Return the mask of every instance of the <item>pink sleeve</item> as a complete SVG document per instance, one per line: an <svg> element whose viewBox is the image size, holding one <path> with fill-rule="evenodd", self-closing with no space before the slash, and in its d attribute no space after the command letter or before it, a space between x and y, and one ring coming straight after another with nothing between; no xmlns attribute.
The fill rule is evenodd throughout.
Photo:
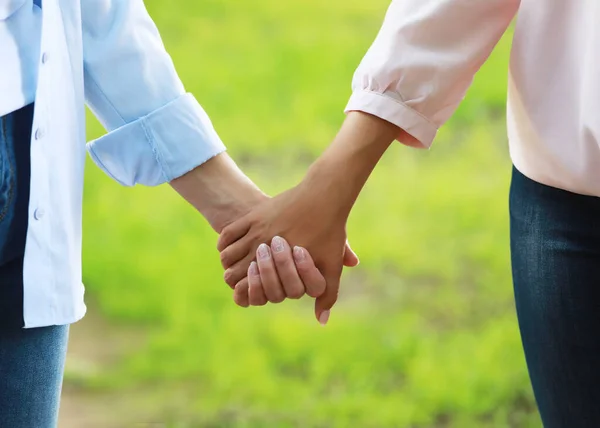
<svg viewBox="0 0 600 428"><path fill-rule="evenodd" d="M472 81L475 74L486 60L514 17L520 5L520 0L393 0L387 12L382 28L355 73L353 80L353 92L345 111L361 111L377 116L397 125L405 131L398 139L408 145L429 148L440 126L449 119L463 98Z"/></svg>

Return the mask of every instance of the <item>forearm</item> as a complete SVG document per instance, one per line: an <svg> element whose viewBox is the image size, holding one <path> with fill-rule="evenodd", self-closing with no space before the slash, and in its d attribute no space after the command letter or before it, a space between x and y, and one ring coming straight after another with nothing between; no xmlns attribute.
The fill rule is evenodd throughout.
<svg viewBox="0 0 600 428"><path fill-rule="evenodd" d="M347 117L340 131L332 143L318 160L311 166L307 175L303 182L311 191L322 195L325 201L335 204L342 211L348 213L373 170L387 149L401 131L398 127L386 121L374 116L360 112L350 112Z"/></svg>
<svg viewBox="0 0 600 428"><path fill-rule="evenodd" d="M209 222L214 230L219 232L228 224L244 215L256 204L268 197L243 173L227 153L221 153L188 173L170 182L171 186L203 215Z"/></svg>

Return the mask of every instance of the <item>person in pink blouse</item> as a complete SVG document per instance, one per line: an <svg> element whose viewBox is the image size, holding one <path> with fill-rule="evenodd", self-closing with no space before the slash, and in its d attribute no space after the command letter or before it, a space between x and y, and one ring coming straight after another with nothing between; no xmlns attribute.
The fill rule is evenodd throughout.
<svg viewBox="0 0 600 428"><path fill-rule="evenodd" d="M600 25L600 3L595 1L531 0L393 0L379 34L354 75L352 95L346 109L347 117L334 141L312 166L300 184L276 197L256 206L244 217L223 229L219 244L228 284L235 287L234 298L240 306L259 305L280 300L299 280L290 260L293 255L300 271L303 263L316 263L326 282L308 294L318 296L315 305L316 318L325 325L338 295L346 238L345 223L358 195L378 161L394 140L412 147L429 148L437 132L460 104L473 78L518 13L509 72L507 121L510 152L514 166L510 195L510 224L512 265L517 312L531 381L545 427L600 427L600 417L600 255ZM402 198L402 183L394 183L398 198Z"/></svg>

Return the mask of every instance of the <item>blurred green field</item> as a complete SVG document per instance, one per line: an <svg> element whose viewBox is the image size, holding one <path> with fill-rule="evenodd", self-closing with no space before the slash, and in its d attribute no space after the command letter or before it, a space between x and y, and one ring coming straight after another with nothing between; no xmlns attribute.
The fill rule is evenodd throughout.
<svg viewBox="0 0 600 428"><path fill-rule="evenodd" d="M361 196L350 219L348 235L362 262L359 268L345 272L340 300L326 329L314 322L310 300L246 310L235 307L224 282L215 245L217 236L197 213L168 187L123 189L90 164L87 170L84 213L84 278L92 311L99 311L112 325L142 328L148 339L106 370L86 374L67 372L66 382L77 383L82 390L119 396L115 414L137 406L136 393L151 391L142 408L167 427L540 427L527 376L513 305L509 263L507 197L510 169L503 119L510 38L506 37L478 76L467 98L430 151L419 151L395 145L386 155ZM252 179L272 195L296 183L310 163L332 139L343 118L343 108L349 96L352 73L377 32L389 1L311 0L228 2L213 0L165 2L147 0L147 7L156 21L187 89L201 101L233 156ZM104 131L91 119L88 137L99 136ZM93 340L111 347L109 332Z"/></svg>

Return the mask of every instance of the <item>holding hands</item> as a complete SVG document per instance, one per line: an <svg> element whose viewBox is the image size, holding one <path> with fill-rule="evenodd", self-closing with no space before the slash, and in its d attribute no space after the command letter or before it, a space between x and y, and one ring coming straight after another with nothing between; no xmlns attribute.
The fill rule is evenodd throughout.
<svg viewBox="0 0 600 428"><path fill-rule="evenodd" d="M194 170L171 182L172 186L203 215L220 235L217 246L225 269L224 279L234 290L234 301L241 306L260 306L269 302L278 303L287 298L297 299L306 294L315 298L315 317L324 325L327 321L332 307L337 300L343 266L356 266L359 260L346 243L346 223L351 209L374 167L394 139L406 137L401 130L391 123L365 113L351 112L331 145L311 167L303 180L295 187L271 199L251 182L224 152Z"/></svg>
<svg viewBox="0 0 600 428"><path fill-rule="evenodd" d="M221 231L217 246L225 269L224 279L234 290L234 300L239 306L264 305L269 301L277 304L287 298L299 298L305 294L315 298L315 316L323 326L328 321L331 309L337 300L343 266L356 266L359 260L346 243L346 223L351 209L374 167L393 140L403 135L400 129L385 120L360 112L351 112L333 142L323 154L310 168L305 178L295 187L271 199L265 199L253 205L246 214L225 226Z"/></svg>
<svg viewBox="0 0 600 428"><path fill-rule="evenodd" d="M235 288L234 299L239 306L264 305L267 301L278 303L287 298L297 299L306 294L316 298L315 313L320 323L325 324L329 316L329 311L336 301L343 266L356 266L359 260L347 244L345 229L347 214L325 200L326 192L314 186L310 179L274 198L258 204L246 215L223 229L218 244L225 273L224 278L230 286ZM290 247L288 241L295 246Z"/></svg>

